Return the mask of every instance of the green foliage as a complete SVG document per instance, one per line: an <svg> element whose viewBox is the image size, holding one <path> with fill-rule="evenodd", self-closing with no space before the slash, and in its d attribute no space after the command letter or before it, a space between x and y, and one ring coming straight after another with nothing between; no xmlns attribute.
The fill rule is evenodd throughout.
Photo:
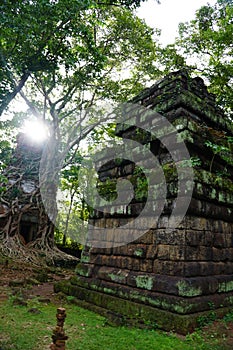
<svg viewBox="0 0 233 350"><path fill-rule="evenodd" d="M63 195L61 199L59 199L59 210L56 224L55 241L58 245L68 248L80 250L82 248L80 244L80 234L83 230L83 226L85 226L85 222L88 220L89 214L88 206L84 202L82 198L82 192L84 183L79 181L79 173L81 165L83 158L77 150L68 155L68 158L72 160L62 170L60 175L61 177L59 188Z"/></svg>
<svg viewBox="0 0 233 350"><path fill-rule="evenodd" d="M60 60L64 58L71 59L70 55L69 44L67 40L67 35L69 31L78 30L83 33L84 29L79 27L71 19L74 15L74 20L78 12L87 8L87 2L82 2L72 1L68 10L66 6L68 2L53 2L49 1L16 1L12 7L12 1L5 1L1 3L1 69L1 89L0 100L2 103L1 113L3 111L14 96L14 90L20 91L23 86L33 72L55 72ZM18 78L20 83L16 85Z"/></svg>
<svg viewBox="0 0 233 350"><path fill-rule="evenodd" d="M133 175L132 182L134 183L135 187L135 196L137 200L144 200L148 195L148 181L145 174L143 170L143 168L136 166L134 170Z"/></svg>
<svg viewBox="0 0 233 350"><path fill-rule="evenodd" d="M199 316L197 320L198 325L201 329L202 328L207 325L212 323L217 319L217 315L215 311L215 306L213 302L208 302L208 305L211 310L207 315Z"/></svg>
<svg viewBox="0 0 233 350"><path fill-rule="evenodd" d="M8 179L3 175L0 174L0 185L1 183L0 191L0 195L5 192L7 187L6 186L7 182L8 184Z"/></svg>
<svg viewBox="0 0 233 350"><path fill-rule="evenodd" d="M134 196L136 200L141 201L145 200L147 198L148 192L148 182L145 174L141 168L137 166L136 166L132 175L130 178L128 176L127 180L131 182L134 188ZM103 181L99 181L98 184L98 191L101 197L108 201L114 201L117 197L117 195L118 197L116 185L117 187L117 180L115 179L108 178ZM115 164L119 166L121 166L123 161L122 159L115 159Z"/></svg>
<svg viewBox="0 0 233 350"><path fill-rule="evenodd" d="M90 0L79 1L75 0L64 1L38 0L33 1L27 0L14 1L14 7L11 0L2 1L0 7L1 14L0 65L0 101L1 105L0 114L6 109L10 102L23 87L28 84L28 80L34 80L36 76L41 78L44 88L41 89L44 93L53 88L61 78L60 70L61 66L70 82L64 89L66 96L72 93L73 85L80 88L98 78L105 64L109 64L109 60L117 62L117 57L112 54L114 50L124 54L124 59L136 54L140 61L146 61L148 58L142 58L145 51L151 56L150 50L153 46L153 42L150 37L151 32L146 25L132 14L132 9L140 5L141 0L105 0L101 2ZM140 39L135 40L137 29ZM114 81L110 79L109 84L114 85ZM123 60L120 56L118 61ZM115 45L116 41L120 45ZM106 76L106 85L108 80Z"/></svg>
<svg viewBox="0 0 233 350"><path fill-rule="evenodd" d="M190 158L191 162L191 163L193 167L197 167L201 166L202 163L200 158L198 157L192 157Z"/></svg>
<svg viewBox="0 0 233 350"><path fill-rule="evenodd" d="M218 154L220 154L225 161L231 165L233 165L233 162L232 157L230 157L232 145L233 143L233 138L231 137L227 137L228 142L229 146L227 146L216 144L210 141L209 140L205 143L207 147L211 148L211 149L215 155Z"/></svg>
<svg viewBox="0 0 233 350"><path fill-rule="evenodd" d="M233 95L232 90L233 62L232 58L233 54L232 38L233 34L233 5L232 1L218 0L214 6L207 5L200 8L196 13L196 18L188 23L181 23L179 26L180 37L176 40L176 48L186 60L186 64L197 74L199 74L207 80L210 84L209 88L217 97L217 101L224 107L225 111L231 113L233 109Z"/></svg>
<svg viewBox="0 0 233 350"><path fill-rule="evenodd" d="M210 311L208 315L202 316L199 317L197 321L198 325L198 327L202 328L203 327L214 322L215 321L217 317L216 312L215 313L212 309L212 311Z"/></svg>
<svg viewBox="0 0 233 350"><path fill-rule="evenodd" d="M233 312L229 312L231 313L226 314L223 319L225 322L233 322Z"/></svg>
<svg viewBox="0 0 233 350"><path fill-rule="evenodd" d="M233 152L233 137L228 136L224 136L224 140L225 142L221 144L217 144L212 141L208 140L205 143L205 145L211 149L213 153L213 155L212 159L210 163L210 171L212 171L212 166L216 155L219 155L227 164L228 165L233 166L233 160L232 156ZM228 173L227 171L227 167L226 166L226 170L224 173L218 174L221 176Z"/></svg>
<svg viewBox="0 0 233 350"><path fill-rule="evenodd" d="M65 243L66 244L63 244L64 238L64 234L60 232L56 229L55 236L55 242L59 248L68 248L70 249L79 251L83 249L83 247L80 243L69 238L66 238Z"/></svg>
<svg viewBox="0 0 233 350"><path fill-rule="evenodd" d="M11 127L13 123L7 122L1 122L0 120L0 183L5 184L7 180L2 174L1 176L1 174L11 159L12 155L12 149L13 147L11 135Z"/></svg>
<svg viewBox="0 0 233 350"><path fill-rule="evenodd" d="M104 180L106 181L98 181L98 185L97 187L99 195L103 198L108 201L112 201L116 199L117 197L117 193L116 189L117 181L114 179L108 178Z"/></svg>
<svg viewBox="0 0 233 350"><path fill-rule="evenodd" d="M68 151L74 148L99 125L99 120L104 118L102 113L91 107L104 100L124 101L140 91L149 78L161 76L161 72L156 65L158 44L151 38L156 33L133 13L132 8L139 5L140 1L104 1L100 3L93 1L53 1L49 0L37 1L16 1L15 6L11 7L11 1L7 0L1 4L2 21L0 25L1 33L0 46L1 52L0 61L1 65L0 102L1 106L0 112L6 112L9 103L20 92L28 106L28 111L19 115L21 121L30 115L46 121L50 134L61 154L66 154L70 155L69 163L73 153ZM87 110L87 117L83 116Z"/></svg>
<svg viewBox="0 0 233 350"><path fill-rule="evenodd" d="M22 192L22 190L20 190L17 186L13 186L9 193L9 198L13 200L14 199L18 197Z"/></svg>

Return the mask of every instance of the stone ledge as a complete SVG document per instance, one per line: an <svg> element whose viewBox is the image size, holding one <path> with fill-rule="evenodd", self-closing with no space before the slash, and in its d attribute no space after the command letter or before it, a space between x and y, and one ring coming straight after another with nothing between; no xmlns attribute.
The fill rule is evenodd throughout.
<svg viewBox="0 0 233 350"><path fill-rule="evenodd" d="M126 300L121 298L104 293L92 290L88 290L76 285L72 285L67 281L55 283L54 288L55 292L63 292L67 294L75 296L75 303L82 307L89 309L102 315L109 319L112 324L121 325L131 325L146 328L155 328L162 329L166 331L173 331L182 334L186 334L193 331L198 325L198 320L202 317L208 317L210 311L204 312L198 312L187 315L176 314L171 312L146 305L137 303L130 300ZM214 310L217 317L221 317L229 311L229 307Z"/></svg>
<svg viewBox="0 0 233 350"><path fill-rule="evenodd" d="M61 286L63 292L69 295L77 296L75 290L76 287L84 288L87 292L96 291L105 295L117 297L124 300L146 305L153 308L158 308L164 311L167 311L179 315L187 315L199 312L207 312L212 310L214 305L215 310L227 307L232 307L233 303L232 281L220 280L219 285L214 287L219 289L218 293L206 295L197 295L198 290L197 286L190 287L188 284L188 280L181 281L178 285L178 294L176 295L169 294L162 292L156 292L124 285L118 285L114 283L93 278L90 279L79 276L73 278L68 282L61 282L56 286ZM106 306L103 298L101 306Z"/></svg>

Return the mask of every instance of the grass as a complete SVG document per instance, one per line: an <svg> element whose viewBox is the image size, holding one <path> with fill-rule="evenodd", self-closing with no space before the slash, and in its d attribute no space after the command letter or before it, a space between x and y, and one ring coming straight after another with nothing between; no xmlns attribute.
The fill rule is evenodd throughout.
<svg viewBox="0 0 233 350"><path fill-rule="evenodd" d="M225 349L219 346L216 339L205 339L197 332L181 339L174 334L170 334L156 330L146 330L134 328L120 327L115 327L109 326L104 318L92 312L71 304L66 304L67 316L65 326L66 333L69 337L66 348L69 350L153 350L157 349L162 350L208 350L206 349L216 350ZM31 300L28 306L14 306L10 299L0 305L0 349L3 350L48 350L51 339L52 332L56 324L55 316L57 307L52 304L47 305L38 303L36 300ZM27 311L34 306L42 312L38 314L33 314Z"/></svg>

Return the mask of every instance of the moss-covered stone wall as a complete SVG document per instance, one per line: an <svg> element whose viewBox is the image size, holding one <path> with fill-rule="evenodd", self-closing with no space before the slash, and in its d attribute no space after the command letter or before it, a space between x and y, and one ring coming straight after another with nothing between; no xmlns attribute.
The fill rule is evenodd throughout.
<svg viewBox="0 0 233 350"><path fill-rule="evenodd" d="M173 329L184 333L193 329L199 317L215 309L217 313L222 314L233 305L233 182L232 145L229 141L233 134L232 123L215 104L214 96L209 93L201 78L191 78L184 72L177 72L169 75L149 89L144 91L132 101L157 111L175 126L179 138L184 141L189 152L194 172L194 186L191 201L185 216L178 226L167 230L167 225L177 193L177 172L168 151L163 145L148 134L126 126L118 126L117 135L146 143L161 164L167 185L167 196L165 205L156 227L149 230L139 238L125 245L106 248L85 247L81 261L76 270L77 276L68 283L58 284L56 288L86 301L100 312L105 310L123 320L136 320L140 323L156 323L159 327L169 330ZM146 181L132 162L115 160L102 167L99 173L100 181L100 192L114 194L114 185L112 192L104 189L110 182L120 178L129 179L134 186L135 195L126 210L117 208L107 215L102 212L94 212L92 223L101 228L108 228L109 237L114 237L114 228L120 226L124 231L124 223L139 215L145 202L148 189ZM139 224L143 227L148 219L144 217ZM190 179L184 179L187 187ZM178 205L182 206L182 199Z"/></svg>

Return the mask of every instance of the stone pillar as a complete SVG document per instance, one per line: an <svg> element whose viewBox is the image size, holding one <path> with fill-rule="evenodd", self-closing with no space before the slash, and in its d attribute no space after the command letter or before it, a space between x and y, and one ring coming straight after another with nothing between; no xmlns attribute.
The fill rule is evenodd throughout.
<svg viewBox="0 0 233 350"><path fill-rule="evenodd" d="M123 246L104 248L86 247L83 252L81 263L77 266L77 276L69 282L57 284L54 289L63 291L89 303L89 306L101 312L106 310L120 321L156 324L160 328L185 333L192 330L197 324L198 317L207 315L214 307L216 314L223 315L233 304L233 182L232 149L227 142L228 138L233 136L232 123L216 105L214 96L208 92L201 78L192 79L184 72L177 72L169 75L134 99L133 102L150 108L165 116L167 120L175 126L178 134L184 141L190 154L194 175L194 187L190 204L183 220L175 227L167 230L167 225L177 194L177 172L168 151L161 143L147 135L142 135L142 142L147 145L160 162L167 184L167 194L166 203L156 227L149 230L138 239ZM121 226L124 231L123 223L133 219L139 215L146 199L143 193L139 191L128 206L126 211L120 213L116 211L107 215L96 211L93 220L94 225L111 229ZM127 161L117 162L112 160L99 173L100 180L105 184L107 179L128 178L133 183L137 182L134 163ZM136 129L119 127L117 132L120 136L137 140L138 134ZM217 146L217 151L213 148L211 144ZM181 201L175 205L183 205ZM189 179L185 179L187 186Z"/></svg>

